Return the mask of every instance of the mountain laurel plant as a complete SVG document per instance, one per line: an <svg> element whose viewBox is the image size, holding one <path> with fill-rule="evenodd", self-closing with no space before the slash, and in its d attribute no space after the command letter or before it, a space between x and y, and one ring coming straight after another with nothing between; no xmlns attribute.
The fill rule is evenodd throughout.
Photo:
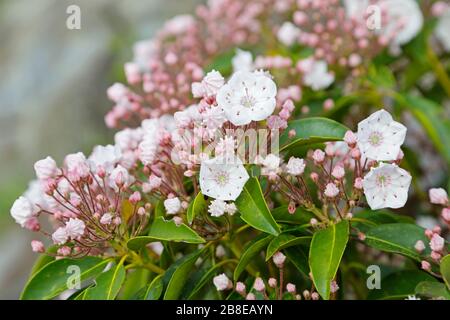
<svg viewBox="0 0 450 320"><path fill-rule="evenodd" d="M448 120L450 43L448 35L450 7L442 1L388 0L275 0L219 0L197 7L195 15L182 15L169 20L153 39L136 44L134 60L124 65L128 86L116 82L106 94L115 104L105 118L107 126L116 129L114 145L96 146L89 157L80 152L67 155L60 165L50 156L34 164L37 178L14 203L10 213L19 225L37 234L31 249L40 254L20 297L24 299L51 299L58 297L80 300L101 299L245 299L249 300L388 299L450 299L450 256L446 237L450 221L449 199L443 187L448 179L450 133Z"/></svg>

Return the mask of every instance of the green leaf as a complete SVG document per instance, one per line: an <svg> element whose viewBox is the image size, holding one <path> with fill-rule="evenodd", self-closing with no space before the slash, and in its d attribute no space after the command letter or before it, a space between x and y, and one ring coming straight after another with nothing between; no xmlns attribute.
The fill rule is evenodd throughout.
<svg viewBox="0 0 450 320"><path fill-rule="evenodd" d="M222 267L226 264L231 263L237 263L237 260L233 259L228 259L220 262L209 268L207 272L203 274L203 275L200 279L196 284L194 288L190 291L187 297L188 300L193 299L198 292L202 289L204 285L208 283L213 277L216 273L216 271Z"/></svg>
<svg viewBox="0 0 450 320"><path fill-rule="evenodd" d="M143 268L139 268L135 269L129 270L127 272L126 278L123 284L120 292L116 299L125 300L130 300L134 299L139 292L145 287L148 281L151 271L147 269Z"/></svg>
<svg viewBox="0 0 450 320"><path fill-rule="evenodd" d="M201 213L206 209L207 205L202 193L200 192L199 192L194 199L190 204L187 211L187 219L189 226L193 221L195 217L196 216Z"/></svg>
<svg viewBox="0 0 450 320"><path fill-rule="evenodd" d="M307 236L297 237L290 234L280 234L280 235L272 239L267 248L266 259L267 262L277 251L283 250L282 249L294 246L301 244L309 244L311 241L312 237Z"/></svg>
<svg viewBox="0 0 450 320"><path fill-rule="evenodd" d="M327 118L314 117L291 121L288 126L288 127L280 137L280 144L281 148L280 151L288 151L288 155L296 155L295 151L298 147L302 147L330 141L338 141L342 140L345 134L349 129L343 125L333 120ZM289 131L295 130L296 134L294 137L289 137Z"/></svg>
<svg viewBox="0 0 450 320"><path fill-rule="evenodd" d="M207 66L206 71L216 70L220 72L224 76L228 75L232 73L232 59L236 53L234 49L219 55Z"/></svg>
<svg viewBox="0 0 450 320"><path fill-rule="evenodd" d="M194 267L197 260L207 247L204 247L180 259L167 270L164 279L167 284L166 290L164 296L164 300L177 300L180 296L185 285Z"/></svg>
<svg viewBox="0 0 450 320"><path fill-rule="evenodd" d="M120 259L122 260L117 264L114 263L109 270L100 274L95 280L95 285L88 289L86 291L83 298L85 300L114 300L119 292L123 283L125 280L126 274L125 269L123 265L124 259Z"/></svg>
<svg viewBox="0 0 450 320"><path fill-rule="evenodd" d="M285 223L298 224L302 225L303 224L309 224L311 219L315 217L314 214L302 208L297 208L294 214L290 214L288 211L288 206L282 206L276 208L272 210L272 215L277 222Z"/></svg>
<svg viewBox="0 0 450 320"><path fill-rule="evenodd" d="M304 246L297 246L295 247L291 247L284 250L283 251L286 255L290 262L307 278L309 278L310 268L309 269L308 252L309 248Z"/></svg>
<svg viewBox="0 0 450 320"><path fill-rule="evenodd" d="M331 282L334 278L338 269L339 265L347 244L349 233L349 222L345 220L335 224L331 225L326 229L315 232L311 244L309 255L309 263L313 278L313 280L318 292L322 297L323 299L328 300L330 295L330 288Z"/></svg>
<svg viewBox="0 0 450 320"><path fill-rule="evenodd" d="M435 282L436 280L430 275L422 271L416 270L404 270L397 272L393 273L387 276L381 280L381 289L371 290L368 296L367 300L405 299L409 295L414 295L416 287L420 282L427 281Z"/></svg>
<svg viewBox="0 0 450 320"><path fill-rule="evenodd" d="M440 271L445 283L449 289L450 291L450 254L447 255L441 259L440 264Z"/></svg>
<svg viewBox="0 0 450 320"><path fill-rule="evenodd" d="M268 243L272 240L273 236L267 235L268 236L259 237L255 239L246 245L240 258L239 262L234 271L233 280L237 281L239 277L246 267L256 255L257 255L266 247Z"/></svg>
<svg viewBox="0 0 450 320"><path fill-rule="evenodd" d="M196 244L205 242L205 240L199 236L196 232L184 224L177 226L173 220L166 221L163 217L159 217L155 219L152 225L148 236L141 236L130 239L127 243L127 247L132 250L138 250L142 247L151 242L160 241L169 241L191 243Z"/></svg>
<svg viewBox="0 0 450 320"><path fill-rule="evenodd" d="M416 251L414 247L417 241L420 240L427 244L428 240L424 234L424 229L416 225L401 223L394 223L392 224L386 224L377 226L370 229L366 234L365 243L370 246L383 251L398 253L409 257L418 261L420 261L420 254ZM423 254L429 254L429 249L428 247Z"/></svg>
<svg viewBox="0 0 450 320"><path fill-rule="evenodd" d="M54 256L49 255L46 253L55 253L57 250L57 246L51 246L48 250L47 248L47 252L40 255L39 256L36 260L33 266L31 271L31 275L33 275L42 268L49 263L55 260Z"/></svg>
<svg viewBox="0 0 450 320"><path fill-rule="evenodd" d="M415 289L415 293L418 295L423 296L429 298L434 298L450 300L450 293L447 289L444 283L437 282L423 281L418 284Z"/></svg>
<svg viewBox="0 0 450 320"><path fill-rule="evenodd" d="M164 217L165 213L165 209L164 204L162 200L159 200L156 204L154 212L155 218L155 219L159 217Z"/></svg>
<svg viewBox="0 0 450 320"><path fill-rule="evenodd" d="M163 291L164 286L163 279L164 273L160 275L156 276L148 286L143 299L146 300L157 300L160 298Z"/></svg>
<svg viewBox="0 0 450 320"><path fill-rule="evenodd" d="M56 260L46 265L33 275L26 285L21 295L21 300L42 300L51 299L69 288L67 286L69 280L74 276L74 274L69 267L79 267L80 271L80 282L82 282L96 276L102 272L107 264L111 260L103 260L97 257L87 257L79 259L64 259Z"/></svg>
<svg viewBox="0 0 450 320"><path fill-rule="evenodd" d="M399 215L400 214L393 213L387 210L378 210L374 211L369 210L361 212L354 215L354 217L352 220L352 226L358 229L362 232L367 232L371 228L383 224L400 223L404 223L415 224L415 221L411 217Z"/></svg>
<svg viewBox="0 0 450 320"><path fill-rule="evenodd" d="M240 196L237 198L235 203L241 215L242 220L254 228L273 235L277 235L281 232L279 227L272 216L264 198L261 187L257 178L250 178L247 182Z"/></svg>

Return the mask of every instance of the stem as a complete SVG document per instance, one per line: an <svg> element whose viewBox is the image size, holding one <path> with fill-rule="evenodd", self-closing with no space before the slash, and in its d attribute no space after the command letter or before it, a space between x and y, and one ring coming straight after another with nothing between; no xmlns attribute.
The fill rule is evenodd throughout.
<svg viewBox="0 0 450 320"><path fill-rule="evenodd" d="M427 56L429 60L431 68L432 68L439 82L446 93L450 98L450 80L444 67L436 55L431 47L431 45L428 45L427 52Z"/></svg>

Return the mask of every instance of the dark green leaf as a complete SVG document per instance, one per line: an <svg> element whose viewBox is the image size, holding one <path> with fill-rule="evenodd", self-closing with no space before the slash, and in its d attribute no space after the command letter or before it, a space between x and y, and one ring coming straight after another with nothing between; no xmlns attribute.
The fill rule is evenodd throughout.
<svg viewBox="0 0 450 320"><path fill-rule="evenodd" d="M311 241L312 237L307 236L297 237L293 235L289 234L284 234L284 233L272 239L267 248L266 259L267 262L276 252L289 247L295 246L301 244L309 244Z"/></svg>
<svg viewBox="0 0 450 320"><path fill-rule="evenodd" d="M440 264L440 271L443 278L446 284L450 291L450 254L447 255L441 259Z"/></svg>
<svg viewBox="0 0 450 320"><path fill-rule="evenodd" d="M100 274L95 280L95 286L88 289L84 295L84 300L114 300L117 295L118 294L125 279L126 274L125 269L123 265L123 260L118 264L113 264L109 270Z"/></svg>
<svg viewBox="0 0 450 320"><path fill-rule="evenodd" d="M163 291L164 286L163 279L164 273L160 275L156 276L148 286L143 299L146 300L157 300L160 298Z"/></svg>
<svg viewBox="0 0 450 320"><path fill-rule="evenodd" d="M309 278L310 269L309 267L308 254L309 248L304 246L297 246L295 247L291 247L284 250L283 251L286 255L290 262L307 278Z"/></svg>
<svg viewBox="0 0 450 320"><path fill-rule="evenodd" d="M268 236L260 237L255 239L246 245L241 256L238 264L234 272L233 279L236 281L249 263L250 263L252 259L262 251L273 238L273 236Z"/></svg>
<svg viewBox="0 0 450 320"><path fill-rule="evenodd" d="M383 251L398 253L420 261L420 254L416 251L414 247L417 241L420 240L427 244L428 240L424 234L424 229L416 225L401 223L395 223L391 224L386 224L377 226L370 229L366 234L365 244ZM429 253L428 247L424 253L425 254Z"/></svg>
<svg viewBox="0 0 450 320"><path fill-rule="evenodd" d="M290 214L288 211L288 207L286 206L282 206L272 210L272 214L274 218L277 222L285 223L298 224L309 224L310 220L315 217L314 214L301 208L297 208L294 214Z"/></svg>
<svg viewBox="0 0 450 320"><path fill-rule="evenodd" d="M443 299L450 300L450 293L445 284L438 282L423 281L418 284L415 289L415 293L418 295L423 296L428 298Z"/></svg>
<svg viewBox="0 0 450 320"><path fill-rule="evenodd" d="M44 300L53 298L67 289L68 280L72 279L76 274L73 273L69 267L79 267L80 271L80 282L82 282L96 276L102 272L107 264L110 260L102 260L101 258L93 257L87 257L79 259L64 259L56 260L46 265L33 275L26 285L21 295L21 299L26 300Z"/></svg>
<svg viewBox="0 0 450 320"><path fill-rule="evenodd" d="M426 281L430 281L435 282L436 280L430 275L424 272L416 270L404 270L389 275L381 280L381 289L377 289L371 290L368 296L369 301L370 300L403 299L410 295L414 295L416 287L420 282Z"/></svg>
<svg viewBox="0 0 450 320"><path fill-rule="evenodd" d="M242 220L243 220L251 226L259 230L273 235L277 235L281 232L279 227L272 216L264 198L261 187L257 178L250 178L247 182L241 194L237 199L235 203L241 215Z"/></svg>
<svg viewBox="0 0 450 320"><path fill-rule="evenodd" d="M313 281L319 294L321 295L323 299L328 300L330 295L330 288L331 282L334 278L338 269L339 265L347 244L349 233L349 222L345 220L336 224L332 224L326 229L315 232L311 244L309 255L309 263L313 278Z"/></svg>

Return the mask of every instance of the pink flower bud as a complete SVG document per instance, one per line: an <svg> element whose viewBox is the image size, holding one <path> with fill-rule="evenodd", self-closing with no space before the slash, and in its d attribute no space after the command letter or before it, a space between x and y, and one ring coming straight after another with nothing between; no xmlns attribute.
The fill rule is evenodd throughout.
<svg viewBox="0 0 450 320"><path fill-rule="evenodd" d="M319 294L317 292L313 292L311 295L311 299L314 300L319 300Z"/></svg>
<svg viewBox="0 0 450 320"><path fill-rule="evenodd" d="M325 148L325 152L327 156L332 157L335 155L335 152L333 144L329 143L328 143Z"/></svg>
<svg viewBox="0 0 450 320"><path fill-rule="evenodd" d="M441 211L441 216L443 220L447 223L450 223L450 208L443 208L442 213Z"/></svg>
<svg viewBox="0 0 450 320"><path fill-rule="evenodd" d="M432 233L441 234L442 230L440 226L436 225L437 226L434 226L432 230L434 232Z"/></svg>
<svg viewBox="0 0 450 320"><path fill-rule="evenodd" d="M430 247L433 251L440 252L444 249L445 241L439 234L435 233L434 233L429 243Z"/></svg>
<svg viewBox="0 0 450 320"><path fill-rule="evenodd" d="M433 235L434 234L432 230L428 229L426 229L425 232L425 236L429 239L431 239Z"/></svg>
<svg viewBox="0 0 450 320"><path fill-rule="evenodd" d="M144 216L146 213L146 211L144 207L139 207L137 211L137 214L140 216Z"/></svg>
<svg viewBox="0 0 450 320"><path fill-rule="evenodd" d="M366 237L366 235L364 233L360 232L358 232L358 236L357 234L359 240L364 241L365 241Z"/></svg>
<svg viewBox="0 0 450 320"><path fill-rule="evenodd" d="M34 232L38 232L40 229L40 224L37 218L33 217L29 219L24 223L24 228L26 228L26 229Z"/></svg>
<svg viewBox="0 0 450 320"><path fill-rule="evenodd" d="M350 212L349 212L345 215L345 219L350 220L353 218L353 214Z"/></svg>
<svg viewBox="0 0 450 320"><path fill-rule="evenodd" d="M357 137L356 136L352 131L348 130L345 134L344 136L344 140L347 144L348 146L352 148L356 145L357 141Z"/></svg>
<svg viewBox="0 0 450 320"><path fill-rule="evenodd" d="M290 283L289 282L286 286L286 289L289 293L294 294L296 293L296 286L294 284Z"/></svg>
<svg viewBox="0 0 450 320"><path fill-rule="evenodd" d="M246 288L245 284L241 282L237 282L236 285L236 292L237 292L243 295L245 294Z"/></svg>
<svg viewBox="0 0 450 320"><path fill-rule="evenodd" d="M44 244L40 241L36 240L32 240L31 243L32 251L37 253L41 253L45 252L45 248Z"/></svg>
<svg viewBox="0 0 450 320"><path fill-rule="evenodd" d="M431 269L431 264L427 261L423 260L422 262L421 260L421 268L426 271L430 271Z"/></svg>
<svg viewBox="0 0 450 320"><path fill-rule="evenodd" d="M312 172L310 175L311 180L316 183L319 181L319 176L316 172Z"/></svg>
<svg viewBox="0 0 450 320"><path fill-rule="evenodd" d="M359 149L357 148L355 148L351 150L351 155L352 159L359 160L361 157L361 153Z"/></svg>
<svg viewBox="0 0 450 320"><path fill-rule="evenodd" d="M312 156L314 161L319 164L324 162L325 158L325 154L322 150L318 149L316 149L313 154L313 156Z"/></svg>
<svg viewBox="0 0 450 320"><path fill-rule="evenodd" d="M66 256L70 255L71 251L71 248L67 246L64 246L62 247L57 250L57 254L62 256Z"/></svg>
<svg viewBox="0 0 450 320"><path fill-rule="evenodd" d="M414 248L415 246L416 252L417 250L420 254L425 248L425 244L422 242L424 241L418 240L415 245Z"/></svg>
<svg viewBox="0 0 450 320"><path fill-rule="evenodd" d="M364 189L363 188L363 179L359 177L355 179L354 185L355 189L360 190Z"/></svg>
<svg viewBox="0 0 450 320"><path fill-rule="evenodd" d="M137 191L136 191L129 197L129 201L133 204L135 204L139 202L140 200L141 202L141 194Z"/></svg>
<svg viewBox="0 0 450 320"><path fill-rule="evenodd" d="M339 191L340 192L337 186L333 183L328 183L326 186L324 193L325 196L329 198L334 198L339 195Z"/></svg>
<svg viewBox="0 0 450 320"><path fill-rule="evenodd" d="M447 205L448 203L448 197L447 193L444 189L440 188L433 188L429 190L429 195L430 201L432 204Z"/></svg>
<svg viewBox="0 0 450 320"><path fill-rule="evenodd" d="M296 136L296 132L295 129L291 129L288 133L289 138L292 138Z"/></svg>
<svg viewBox="0 0 450 320"><path fill-rule="evenodd" d="M121 224L121 218L119 217L115 217L113 220L113 224L116 225L116 226Z"/></svg>
<svg viewBox="0 0 450 320"><path fill-rule="evenodd" d="M323 107L325 111L327 111L331 110L334 106L334 101L331 99L326 99L324 102Z"/></svg>
<svg viewBox="0 0 450 320"><path fill-rule="evenodd" d="M345 171L343 167L339 165L335 166L332 172L333 177L340 180L341 179L345 176Z"/></svg>
<svg viewBox="0 0 450 320"><path fill-rule="evenodd" d="M283 268L286 258L286 256L282 253L278 251L278 252L275 253L272 258L275 265L279 268Z"/></svg>
<svg viewBox="0 0 450 320"><path fill-rule="evenodd" d="M252 293L248 293L246 297L246 300L256 300L256 296Z"/></svg>
<svg viewBox="0 0 450 320"><path fill-rule="evenodd" d="M304 290L303 293L303 297L307 300L309 300L311 296L309 291L308 290Z"/></svg>
<svg viewBox="0 0 450 320"><path fill-rule="evenodd" d="M277 280L274 278L269 278L268 283L271 288L276 288L277 284Z"/></svg>
<svg viewBox="0 0 450 320"><path fill-rule="evenodd" d="M336 293L339 289L339 287L336 281L332 281L330 287L330 292L332 293Z"/></svg>
<svg viewBox="0 0 450 320"><path fill-rule="evenodd" d="M311 226L314 227L318 225L318 220L314 218L311 218L310 221Z"/></svg>
<svg viewBox="0 0 450 320"><path fill-rule="evenodd" d="M439 252L433 251L432 251L430 256L431 256L432 259L438 262L441 258L442 256Z"/></svg>
<svg viewBox="0 0 450 320"><path fill-rule="evenodd" d="M291 201L290 203L289 201L288 210L289 214L294 214L296 211L296 206L295 202Z"/></svg>
<svg viewBox="0 0 450 320"><path fill-rule="evenodd" d="M255 281L253 286L255 290L261 292L265 290L265 285L263 280L259 277L258 276L255 280Z"/></svg>

